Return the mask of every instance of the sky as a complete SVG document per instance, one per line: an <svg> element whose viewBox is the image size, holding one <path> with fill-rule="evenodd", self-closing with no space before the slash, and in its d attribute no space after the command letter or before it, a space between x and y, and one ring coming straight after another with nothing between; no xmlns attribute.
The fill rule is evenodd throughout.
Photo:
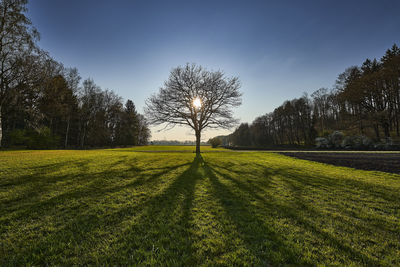
<svg viewBox="0 0 400 267"><path fill-rule="evenodd" d="M379 58L395 43L400 44L400 0L351 1L331 0L299 1L234 1L204 0L190 1L145 0L141 1L115 0L111 1L93 0L29 0L27 15L41 34L39 45L67 67L76 67L84 80L89 77L104 89L111 89L126 100L132 99L139 112L143 113L146 98L157 92L167 79L172 68L190 63L196 63L210 70L222 70L228 77L237 76L241 80L242 105L235 109L235 115L242 122L250 123L257 117L272 111L286 100L300 97L304 92L310 94L321 87L332 88L338 75L350 66L359 65L367 58ZM153 140L195 140L194 134L189 127L179 127L166 131L159 127L151 127ZM202 136L203 142L216 135L231 133L233 129L206 131Z"/></svg>

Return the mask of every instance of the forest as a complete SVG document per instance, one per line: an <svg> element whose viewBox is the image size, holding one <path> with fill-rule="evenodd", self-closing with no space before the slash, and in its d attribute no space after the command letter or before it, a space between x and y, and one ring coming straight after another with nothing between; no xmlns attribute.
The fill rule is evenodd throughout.
<svg viewBox="0 0 400 267"><path fill-rule="evenodd" d="M0 24L0 147L13 147L22 146L35 149L56 148L80 148L113 146L146 145L150 137L150 131L144 117L136 111L133 101L129 100L124 103L121 97L111 90L104 90L89 78L81 82L81 78L76 68L67 68L52 58L47 51L40 48L38 44L40 34L25 15L27 0L23 1L1 1L0 6L1 19Z"/></svg>
<svg viewBox="0 0 400 267"><path fill-rule="evenodd" d="M243 123L230 135L225 139L225 143L237 146L269 147L283 145L295 146L312 145L316 142L333 140L332 146L335 146L335 138L343 142L337 147L356 142L364 143L364 147L373 144L383 144L392 145L400 136L400 48L395 44L379 59L366 59L361 66L351 66L339 75L332 89L322 88L314 92L309 97L306 93L302 97L286 101L272 112L266 114L256 118L251 124Z"/></svg>

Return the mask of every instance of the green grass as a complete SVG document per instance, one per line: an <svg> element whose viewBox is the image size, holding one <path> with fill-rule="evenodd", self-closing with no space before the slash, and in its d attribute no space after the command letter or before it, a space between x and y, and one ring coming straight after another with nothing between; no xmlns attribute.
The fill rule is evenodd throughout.
<svg viewBox="0 0 400 267"><path fill-rule="evenodd" d="M154 148L143 148L81 151L14 151L0 152L0 266L41 265L188 265L249 265L253 266L280 265L400 265L400 175L357 170L301 160L271 153L251 152L204 153L200 159L192 153L168 152L154 153L136 152ZM182 150L178 147L164 150Z"/></svg>

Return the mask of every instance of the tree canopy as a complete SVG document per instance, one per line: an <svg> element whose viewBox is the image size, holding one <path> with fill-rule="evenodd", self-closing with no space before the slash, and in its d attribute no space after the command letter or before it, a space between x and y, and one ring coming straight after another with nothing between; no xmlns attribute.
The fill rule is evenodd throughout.
<svg viewBox="0 0 400 267"><path fill-rule="evenodd" d="M240 81L237 77L228 78L222 71L209 71L195 64L186 64L185 66L174 68L171 72L169 78L160 89L158 93L150 97L146 102L146 107L145 112L150 124L158 125L163 124L171 127L178 125L188 125L195 131L196 139L196 153L200 153L200 143L202 130L209 128L224 128L229 129L239 122L233 116L233 112L232 108L241 105Z"/></svg>
<svg viewBox="0 0 400 267"><path fill-rule="evenodd" d="M63 64L52 59L49 54L38 46L39 33L25 14L27 0L2 0L0 4L0 146L26 146L30 148L84 147L119 146L146 144L150 136L150 132L146 121L142 115L137 112L132 101L128 100L125 108L121 98L111 90L103 90L90 79L86 79L81 85L81 78L76 68L65 68Z"/></svg>
<svg viewBox="0 0 400 267"><path fill-rule="evenodd" d="M266 147L286 145L312 145L317 136L327 136L336 131L340 131L364 141L366 137L378 143L382 142L387 143L400 138L400 49L395 43L383 56L380 60L374 59L367 59L359 66L353 66L346 69L343 73L339 74L333 89L322 88L312 93L310 97L306 94L299 98L286 101L272 112L263 115L255 119L252 124L242 124L228 138L231 145L243 146Z"/></svg>

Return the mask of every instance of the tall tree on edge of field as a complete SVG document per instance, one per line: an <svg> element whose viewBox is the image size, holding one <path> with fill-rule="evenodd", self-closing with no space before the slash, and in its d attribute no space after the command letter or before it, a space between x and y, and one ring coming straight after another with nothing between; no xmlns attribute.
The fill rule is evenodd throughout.
<svg viewBox="0 0 400 267"><path fill-rule="evenodd" d="M161 87L157 95L152 95L146 102L145 112L150 124L157 125L166 124L166 127L178 125L188 125L195 131L196 141L196 155L200 154L200 142L202 129L208 128L224 128L228 129L237 124L237 120L233 116L232 108L241 105L240 83L238 77L229 78L225 77L224 73L220 71L209 71L195 64L187 64L183 67L179 66L171 71L169 79L165 82L164 87Z"/></svg>
<svg viewBox="0 0 400 267"><path fill-rule="evenodd" d="M5 103L9 93L16 85L15 84L19 77L19 71L18 64L19 64L23 54L29 53L36 48L36 42L39 38L39 35L37 31L32 25L31 21L25 16L27 0L4 0L0 2L0 146L1 148L2 135L1 108Z"/></svg>

